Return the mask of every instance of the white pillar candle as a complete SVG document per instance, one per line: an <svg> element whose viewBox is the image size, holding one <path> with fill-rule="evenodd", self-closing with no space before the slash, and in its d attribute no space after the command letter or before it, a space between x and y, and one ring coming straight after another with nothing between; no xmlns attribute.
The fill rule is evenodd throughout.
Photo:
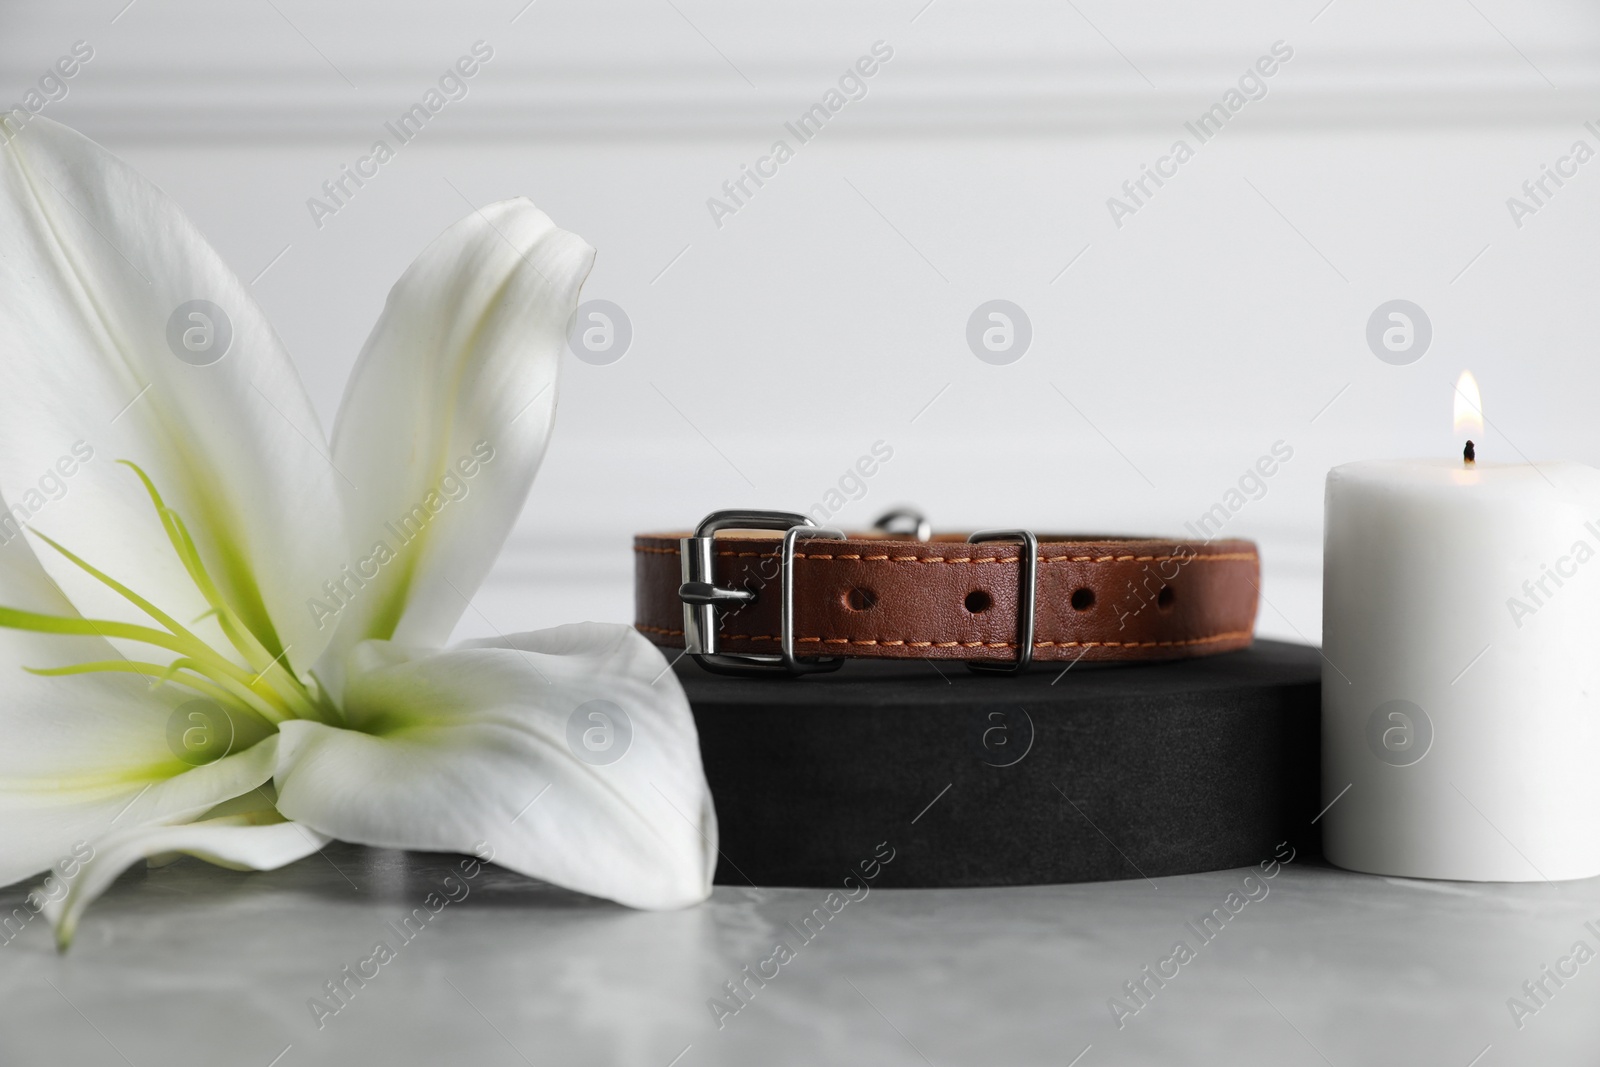
<svg viewBox="0 0 1600 1067"><path fill-rule="evenodd" d="M1322 750L1325 856L1340 867L1388 875L1484 881L1558 880L1600 875L1600 766L1596 721L1600 676L1600 471L1575 463L1515 465L1451 460L1353 462L1330 471L1326 485Z"/></svg>

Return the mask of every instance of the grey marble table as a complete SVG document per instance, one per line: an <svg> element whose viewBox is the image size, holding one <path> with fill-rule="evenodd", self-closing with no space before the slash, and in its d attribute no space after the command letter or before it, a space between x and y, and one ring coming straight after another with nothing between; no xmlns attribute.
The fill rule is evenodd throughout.
<svg viewBox="0 0 1600 1067"><path fill-rule="evenodd" d="M830 913L825 890L719 887L706 905L674 913L631 913L487 866L467 879L454 858L337 846L277 873L230 873L193 860L129 873L91 910L70 953L58 956L40 919L0 946L0 1064L291 1067L308 1064L622 1064L661 1067L707 1064L1076 1064L1082 1067L1121 1063L1547 1065L1600 1063L1600 960L1573 960L1574 943L1600 946L1600 882L1475 885L1376 878L1294 861L1267 881L1252 869L1100 884L977 890L874 890ZM787 962L767 964L780 937L792 948ZM1167 962L1180 939L1193 949L1187 961ZM1555 983L1545 967L1577 972ZM729 997L727 982L743 983L743 999ZM758 985L743 969L776 975ZM1531 1009L1513 1018L1509 997ZM4 892L8 913L23 892ZM1142 1002L1124 987L1143 981ZM1119 1027L1109 1000L1125 1005ZM374 960L381 940L391 958Z"/></svg>

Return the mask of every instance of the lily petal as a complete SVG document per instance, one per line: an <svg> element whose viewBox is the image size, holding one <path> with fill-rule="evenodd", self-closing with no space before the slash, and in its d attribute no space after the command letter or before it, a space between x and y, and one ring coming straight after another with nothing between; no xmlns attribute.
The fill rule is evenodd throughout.
<svg viewBox="0 0 1600 1067"><path fill-rule="evenodd" d="M349 382L333 437L333 460L358 488L345 485L349 563L354 580L342 583L347 604L329 600L330 614L337 613L338 637L327 655L335 661L362 639L377 638L424 646L442 646L492 564L522 507L551 433L559 358L580 287L592 265L594 250L522 198L489 205L455 224L423 252L394 287Z"/></svg>
<svg viewBox="0 0 1600 1067"><path fill-rule="evenodd" d="M660 653L630 627L589 623L518 635L502 647L483 641L447 651L413 651L388 642L366 642L354 651L344 694L351 730L300 720L282 724L277 808L288 817L344 841L383 847L475 853L486 843L495 862L533 877L639 908L672 908L698 902L708 895L717 852L716 820L701 765L697 735L686 698Z"/></svg>
<svg viewBox="0 0 1600 1067"><path fill-rule="evenodd" d="M9 775L0 796L0 856L0 884L9 884L34 875L71 855L79 844L98 846L97 841L144 825L180 823L191 820L226 800L264 785L272 775L277 753L277 737L271 737L246 750L202 766L173 773L171 760L164 776L158 771L146 775L142 785L136 775L100 773L38 777L27 783Z"/></svg>
<svg viewBox="0 0 1600 1067"><path fill-rule="evenodd" d="M279 820L274 814L248 814L228 816L177 825L139 826L107 837L98 844L94 855L67 885L65 893L55 893L49 883L34 892L45 901L43 912L55 928L57 944L64 948L72 941L84 909L114 883L119 874L141 859L156 859L175 853L187 854L233 870L273 870L310 855L326 845L330 839L303 826Z"/></svg>
<svg viewBox="0 0 1600 1067"><path fill-rule="evenodd" d="M198 815L223 800L258 787L271 776L276 757L276 736L201 766L191 766L170 743L173 721L197 695L172 682L152 691L150 679L134 673L39 677L22 668L49 668L93 659L118 660L118 653L101 638L0 630L0 678L5 680L0 709L0 886L30 877L70 855L75 844L92 842L107 830ZM26 539L0 540L0 603L18 609L73 617L76 613L39 565ZM237 738L240 747L257 736L240 720Z"/></svg>
<svg viewBox="0 0 1600 1067"><path fill-rule="evenodd" d="M273 656L288 651L285 661L309 666L327 639L304 606L340 564L340 495L314 412L284 348L249 293L191 223L157 187L95 143L46 118L34 117L19 129L15 116L0 117L0 364L0 489L12 505L0 518L0 534L14 536L23 525L36 527L187 624L210 609L175 554L140 480L117 460L137 462L185 521L209 570L234 608ZM48 572L86 616L147 623L136 607L52 551L40 555ZM214 620L203 620L195 630L218 648L227 648Z"/></svg>

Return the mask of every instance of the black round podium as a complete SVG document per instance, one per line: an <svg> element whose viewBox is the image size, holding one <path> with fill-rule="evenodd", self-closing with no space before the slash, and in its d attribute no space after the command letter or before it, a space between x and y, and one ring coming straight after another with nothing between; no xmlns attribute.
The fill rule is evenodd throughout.
<svg viewBox="0 0 1600 1067"><path fill-rule="evenodd" d="M795 678L714 676L685 656L674 668L692 703L721 831L718 884L833 887L887 849L894 853L873 884L888 887L998 886L1152 877L1251 865L1270 857L1283 840L1316 854L1320 656L1313 647L1258 640L1249 650L1196 659L1134 665L1040 665L1021 675L972 674L963 665L852 660L836 673Z"/></svg>

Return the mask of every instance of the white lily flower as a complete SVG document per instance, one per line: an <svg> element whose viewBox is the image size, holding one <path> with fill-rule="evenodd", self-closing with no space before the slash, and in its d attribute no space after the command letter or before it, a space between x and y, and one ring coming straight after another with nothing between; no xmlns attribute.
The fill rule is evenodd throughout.
<svg viewBox="0 0 1600 1067"><path fill-rule="evenodd" d="M0 886L41 873L88 842L94 858L61 866L46 909L64 946L85 906L130 863L184 852L234 868L270 869L306 856L333 839L376 846L462 852L489 848L498 864L563 886L644 909L685 906L708 896L718 834L688 703L659 652L628 626L584 624L442 649L520 512L551 432L560 349L594 250L520 198L477 210L436 239L396 284L350 380L329 448L287 353L247 290L164 193L98 145L47 119L0 118L0 774ZM589 729L616 730L623 757L604 763L568 739Z"/></svg>

